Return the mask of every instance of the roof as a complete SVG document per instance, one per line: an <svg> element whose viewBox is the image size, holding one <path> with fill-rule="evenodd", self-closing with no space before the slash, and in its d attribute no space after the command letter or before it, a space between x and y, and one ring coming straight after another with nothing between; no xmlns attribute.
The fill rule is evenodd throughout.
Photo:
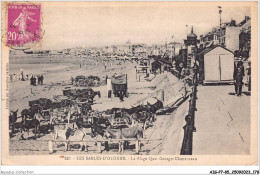
<svg viewBox="0 0 260 175"><path fill-rule="evenodd" d="M191 38L197 38L197 35L193 33L191 33L186 37Z"/></svg>
<svg viewBox="0 0 260 175"><path fill-rule="evenodd" d="M124 74L120 75L112 76L111 79L112 84L127 84L127 81L126 74Z"/></svg>
<svg viewBox="0 0 260 175"><path fill-rule="evenodd" d="M244 24L250 20L252 19L249 17L246 19L245 19L238 24L239 27L243 26Z"/></svg>
<svg viewBox="0 0 260 175"><path fill-rule="evenodd" d="M226 48L221 45L215 45L215 46L207 48L206 48L199 53L198 55L204 55L214 49L218 47L220 47L232 53L234 53L232 51Z"/></svg>
<svg viewBox="0 0 260 175"><path fill-rule="evenodd" d="M197 35L193 33L193 27L192 25L191 33L187 35L187 38L197 38Z"/></svg>
<svg viewBox="0 0 260 175"><path fill-rule="evenodd" d="M173 65L169 62L163 59L158 59L154 61L153 60L152 64L155 62L159 62L161 64L165 64L171 66Z"/></svg>

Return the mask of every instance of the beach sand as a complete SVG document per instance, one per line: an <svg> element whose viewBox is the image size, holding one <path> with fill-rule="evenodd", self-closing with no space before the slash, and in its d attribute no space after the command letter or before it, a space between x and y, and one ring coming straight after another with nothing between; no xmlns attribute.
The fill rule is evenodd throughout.
<svg viewBox="0 0 260 175"><path fill-rule="evenodd" d="M101 92L101 98L95 98L94 105L91 107L95 110L101 111L115 107L124 107L129 108L137 103L136 102L154 92L158 83L162 82L167 73L158 76L151 82L145 80L141 78L141 82L136 81L135 67L138 63L114 61L108 64L106 62L106 71L104 68L105 63L101 61L94 61L94 59L90 59L88 64L88 60L85 58L77 58L79 59L71 58L72 59L66 58L63 63L58 59L57 63L52 62L52 64L47 63L45 59L42 63L33 62L33 64L27 64L34 58L29 58L26 62L23 58L23 64L20 64L21 60L12 60L9 65L11 72L16 72L22 69L27 72L35 74L44 74L44 80L43 85L33 86L30 85L30 81L23 81L15 80L9 84L10 90L9 102L10 110L14 110L18 109L18 116L23 109L29 109L29 101L41 98L48 98L52 100L54 95L62 95L62 90L66 87L70 87L70 78L78 75L82 75L86 76L93 75L99 76L101 79L107 75L111 77L114 73L121 74L127 74L128 80L128 86L129 98L124 98L124 102L120 102L118 97L107 98L107 89L106 85L98 87L94 87L93 90ZM164 137L168 130L172 130L178 126L170 123L182 123L183 118L179 116L176 120L175 112L165 116L156 116L157 120L153 125L153 126L147 129L144 134L146 138L161 138L161 140L154 141L144 145L141 154L163 154L168 151L163 150L165 146L160 148L155 145L164 145L168 143L171 144L171 140L168 141L169 136ZM53 139L53 133L43 135L35 141L33 140L27 141L19 141L19 132L10 140L10 148L18 148L16 149L10 149L10 154L47 154L48 146L47 142L41 142L41 140L49 140ZM96 147L93 144L93 148L90 148L90 153L95 154ZM104 152L104 154L115 154L116 150L115 149L108 152ZM134 150L128 150L123 154L134 154ZM54 154L56 154L63 153L62 149ZM76 154L72 151L70 152L66 152L66 154ZM178 136L180 131L173 133ZM33 133L29 133L28 137L33 136ZM186 109L183 108L179 110L185 111ZM84 64L91 65L85 67ZM80 69L80 64L82 65Z"/></svg>

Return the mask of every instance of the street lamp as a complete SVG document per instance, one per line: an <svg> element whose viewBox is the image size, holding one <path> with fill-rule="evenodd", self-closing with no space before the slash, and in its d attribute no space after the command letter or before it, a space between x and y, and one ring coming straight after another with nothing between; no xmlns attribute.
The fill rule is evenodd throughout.
<svg viewBox="0 0 260 175"><path fill-rule="evenodd" d="M220 29L219 40L219 44L223 45L222 44L221 39L222 32L221 23L221 19L222 7L220 6L218 6L219 10L220 20Z"/></svg>
<svg viewBox="0 0 260 175"><path fill-rule="evenodd" d="M175 56L175 35L173 33L171 37L173 40L173 52L172 57Z"/></svg>

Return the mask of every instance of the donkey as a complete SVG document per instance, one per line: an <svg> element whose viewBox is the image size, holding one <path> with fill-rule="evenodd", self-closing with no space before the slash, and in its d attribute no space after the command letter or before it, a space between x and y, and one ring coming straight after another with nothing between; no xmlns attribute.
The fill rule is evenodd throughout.
<svg viewBox="0 0 260 175"><path fill-rule="evenodd" d="M24 140L25 140L24 136L24 132L27 131L29 134L29 130L31 129L34 129L34 137L35 141L37 138L36 134L37 136L37 133L39 138L40 132L39 133L40 124L39 120L35 119L36 118L30 119L26 119L28 118L24 115L22 115L21 131L21 139Z"/></svg>
<svg viewBox="0 0 260 175"><path fill-rule="evenodd" d="M10 136L11 138L14 131L14 125L17 120L18 116L17 118L18 109L15 111L10 111L9 120L9 129L11 129Z"/></svg>

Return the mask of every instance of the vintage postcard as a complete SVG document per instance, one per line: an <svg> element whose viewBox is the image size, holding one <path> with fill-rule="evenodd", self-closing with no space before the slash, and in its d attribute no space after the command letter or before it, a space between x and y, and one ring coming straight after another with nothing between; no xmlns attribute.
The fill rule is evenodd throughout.
<svg viewBox="0 0 260 175"><path fill-rule="evenodd" d="M257 68L258 62L257 41L258 35L257 2L107 2L60 2L6 1L2 3L1 64L2 71L1 102L1 121L2 165L258 165L258 87Z"/></svg>

